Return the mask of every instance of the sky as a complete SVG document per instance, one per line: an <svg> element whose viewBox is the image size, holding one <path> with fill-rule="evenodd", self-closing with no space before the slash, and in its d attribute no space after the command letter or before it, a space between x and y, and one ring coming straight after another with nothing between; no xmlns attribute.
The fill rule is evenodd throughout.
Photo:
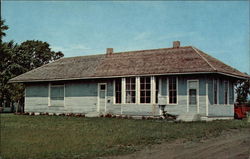
<svg viewBox="0 0 250 159"><path fill-rule="evenodd" d="M45 41L49 43L53 51L62 51L66 57L78 56L105 53L107 48L114 48L114 52L151 49L172 47L172 42L178 40L181 42L181 46L193 46L224 62L225 63L241 71L250 74L250 40L249 23L250 19L249 14L249 1L153 1L52 1L3 1L1 11L2 15L10 29L6 32L7 36L2 40L7 41L13 40L19 44L27 40L38 40Z"/></svg>

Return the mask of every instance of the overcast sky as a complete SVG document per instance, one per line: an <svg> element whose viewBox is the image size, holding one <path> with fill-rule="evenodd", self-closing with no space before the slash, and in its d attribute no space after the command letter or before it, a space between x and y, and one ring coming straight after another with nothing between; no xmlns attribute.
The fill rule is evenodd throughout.
<svg viewBox="0 0 250 159"><path fill-rule="evenodd" d="M10 29L6 33L5 41L13 40L18 43L28 40L40 40L48 42L54 51L62 51L66 57L105 53L105 48L112 47L115 51L123 51L162 48L172 47L172 41L179 40L183 46L194 46L243 72L250 74L250 65L249 14L249 1L229 1L225 2L221 1L204 1L172 2L156 1L158 2L142 1L133 2L131 1L106 1L102 2L98 1L89 2L85 1L75 1L71 2L65 1L57 1L52 2L46 1L20 1L3 1L2 6L2 15Z"/></svg>

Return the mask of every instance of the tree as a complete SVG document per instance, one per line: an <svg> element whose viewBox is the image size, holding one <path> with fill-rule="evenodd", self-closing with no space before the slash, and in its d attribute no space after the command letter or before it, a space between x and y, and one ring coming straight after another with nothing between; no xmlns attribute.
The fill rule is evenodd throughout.
<svg viewBox="0 0 250 159"><path fill-rule="evenodd" d="M58 52L52 51L48 43L36 40L27 40L19 45L13 42L15 41L5 42L1 41L0 48L0 72L0 107L2 107L4 102L7 106L11 106L11 103L16 102L23 106L24 104L24 87L22 84L12 83L8 83L9 79L31 70L58 59L64 56L63 52ZM4 25L4 21L1 20L1 37L7 35L3 32L8 29L8 26Z"/></svg>
<svg viewBox="0 0 250 159"><path fill-rule="evenodd" d="M17 51L18 45L16 44L12 41L9 42L7 42L1 43L0 48L1 55L0 58L0 81L0 107L2 107L4 102L7 106L11 106L11 104L12 98L11 100L13 90L15 90L15 88L11 88L12 85L7 83L10 78L16 77L15 76L24 72L23 69L23 67L18 64L13 62L12 54L13 55Z"/></svg>
<svg viewBox="0 0 250 159"><path fill-rule="evenodd" d="M0 36L1 42L2 44L2 39L5 35L6 37L6 33L3 31L8 30L8 26L4 24L5 22L5 20L0 19Z"/></svg>
<svg viewBox="0 0 250 159"><path fill-rule="evenodd" d="M19 46L18 51L15 58L23 67L27 69L27 71L41 66L48 63L58 59L64 56L62 52L56 52L52 51L47 42L44 42L36 40L28 40L24 42Z"/></svg>
<svg viewBox="0 0 250 159"><path fill-rule="evenodd" d="M245 80L247 81L238 81L236 85L236 92L237 96L236 101L237 102L240 104L245 103L247 103L248 96L250 95L250 80Z"/></svg>

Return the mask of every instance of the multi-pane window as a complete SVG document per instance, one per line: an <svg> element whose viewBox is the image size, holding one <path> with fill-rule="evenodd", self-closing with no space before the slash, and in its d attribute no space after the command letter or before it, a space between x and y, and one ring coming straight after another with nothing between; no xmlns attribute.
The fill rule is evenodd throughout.
<svg viewBox="0 0 250 159"><path fill-rule="evenodd" d="M228 104L228 88L229 90L228 85L228 81L224 81L224 104Z"/></svg>
<svg viewBox="0 0 250 159"><path fill-rule="evenodd" d="M151 88L150 77L140 77L140 103L150 103L151 95Z"/></svg>
<svg viewBox="0 0 250 159"><path fill-rule="evenodd" d="M218 88L217 79L214 79L213 86L213 93L214 91L213 95L214 99L213 97L214 101L214 104L218 104Z"/></svg>
<svg viewBox="0 0 250 159"><path fill-rule="evenodd" d="M121 103L121 79L119 78L120 79L116 79L115 82L115 103Z"/></svg>
<svg viewBox="0 0 250 159"><path fill-rule="evenodd" d="M64 85L57 85L53 84L52 86L51 84L50 92L51 90L50 94L51 100L64 100Z"/></svg>
<svg viewBox="0 0 250 159"><path fill-rule="evenodd" d="M192 105L196 105L197 103L197 90L195 89L189 89L189 104Z"/></svg>
<svg viewBox="0 0 250 159"><path fill-rule="evenodd" d="M176 77L169 77L169 82L168 86L169 90L169 104L176 104L177 102L177 82Z"/></svg>
<svg viewBox="0 0 250 159"><path fill-rule="evenodd" d="M134 89L136 88L135 77L127 77L126 80L126 103L135 103L136 90Z"/></svg>
<svg viewBox="0 0 250 159"><path fill-rule="evenodd" d="M159 87L159 78L156 77L155 80L155 87L156 85L155 90L155 103L158 103L158 99Z"/></svg>

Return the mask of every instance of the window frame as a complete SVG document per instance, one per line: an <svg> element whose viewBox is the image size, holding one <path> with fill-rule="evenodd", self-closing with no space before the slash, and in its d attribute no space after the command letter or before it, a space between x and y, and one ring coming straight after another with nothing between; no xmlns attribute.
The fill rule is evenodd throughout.
<svg viewBox="0 0 250 159"><path fill-rule="evenodd" d="M136 97L137 93L137 88L136 90L137 86L136 77L125 77L125 92L124 90L125 94L125 102L124 100L125 104L136 104L137 102L137 98L136 100L137 96ZM128 103L127 100L127 92L132 92L136 92L134 93L135 95L134 94L135 101L133 102ZM129 89L131 90L127 91L127 79L130 79L130 88L131 88L131 79L134 78L135 82L134 83L135 87L134 90L133 90Z"/></svg>
<svg viewBox="0 0 250 159"><path fill-rule="evenodd" d="M160 83L159 85L160 78L156 76L154 79L155 80L154 85L155 83L155 91L154 89L155 95L155 104L158 104L159 100L158 98L160 93L159 94L160 90ZM157 87L158 85L158 89Z"/></svg>
<svg viewBox="0 0 250 159"><path fill-rule="evenodd" d="M113 104L122 104L122 92L123 94L122 89L122 78L119 78L115 79L114 78L113 84L114 88L113 93L114 95ZM116 91L117 93L116 88L116 84L117 86L116 81L117 79L120 79L120 89L121 87L120 94L120 103L117 103L116 100Z"/></svg>
<svg viewBox="0 0 250 159"><path fill-rule="evenodd" d="M61 84L63 83L56 84L58 83L52 83L54 84L50 83L48 85L49 89L48 90L48 106L51 107L65 107L65 83ZM63 86L63 95L64 93L63 98L63 105L57 105L59 106L55 105L51 105L51 101L54 99L51 99L51 88L54 87L60 87Z"/></svg>
<svg viewBox="0 0 250 159"><path fill-rule="evenodd" d="M167 104L170 105L178 105L178 77L176 76L172 76L172 77L168 77L167 80ZM176 77L176 103L172 103L168 102L170 101L170 97L169 82L170 80L169 79L174 77L175 79Z"/></svg>
<svg viewBox="0 0 250 159"><path fill-rule="evenodd" d="M140 104L151 104L152 102L152 98L151 100L152 96L152 87L151 78L153 77L149 76L141 76L139 82L140 80L139 84L140 82L140 89L138 91L140 92L139 101ZM142 97L146 99L143 100L146 102L142 102L141 99ZM142 84L143 84L145 88L142 89ZM145 93L143 97L142 95L142 91L143 92ZM149 91L149 96L147 96L147 92ZM146 78L150 79L149 80L149 81L148 83ZM147 98L149 98L149 102L147 102ZM149 88L147 88L147 86L149 83ZM143 79L144 79L142 83L141 80Z"/></svg>
<svg viewBox="0 0 250 159"><path fill-rule="evenodd" d="M187 101L189 101L189 105L197 105L198 103L198 89L197 88L195 89L190 89L189 87L188 92L189 93L188 96L189 100ZM195 99L196 99L195 103L191 103L191 100L190 100L192 97L190 93L190 90L195 90L196 95L195 93Z"/></svg>

